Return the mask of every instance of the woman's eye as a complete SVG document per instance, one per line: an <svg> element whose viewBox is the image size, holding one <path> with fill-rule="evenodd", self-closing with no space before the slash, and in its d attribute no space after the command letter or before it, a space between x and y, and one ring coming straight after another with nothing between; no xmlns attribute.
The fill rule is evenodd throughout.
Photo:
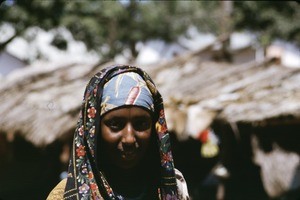
<svg viewBox="0 0 300 200"><path fill-rule="evenodd" d="M144 131L150 128L151 126L151 120L149 119L139 119L134 122L134 126L135 130L140 131Z"/></svg>
<svg viewBox="0 0 300 200"><path fill-rule="evenodd" d="M117 120L111 119L113 120L109 120L105 122L106 126L107 126L113 131L118 131L122 129L123 129L124 125L122 124L125 124L121 122L123 121Z"/></svg>

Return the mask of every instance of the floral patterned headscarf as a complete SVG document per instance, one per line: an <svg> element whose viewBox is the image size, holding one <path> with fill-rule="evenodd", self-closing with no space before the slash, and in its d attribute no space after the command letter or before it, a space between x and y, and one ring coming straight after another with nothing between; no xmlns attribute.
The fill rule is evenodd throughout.
<svg viewBox="0 0 300 200"><path fill-rule="evenodd" d="M171 199L174 200L178 199L178 194L175 175L173 160L171 151L170 140L166 124L163 105L163 101L161 96L150 77L142 70L136 67L124 65L119 65L106 68L92 77L86 88L83 101L80 115L75 132L74 137L71 156L69 165L67 182L64 194L64 199L74 199L81 200L88 199L99 200L97 199L114 200L123 199L123 197L116 195L105 178L103 174L99 169L97 165L96 147L101 117L100 106L103 94L104 85L113 78L124 73L132 72L137 74L142 77L152 95L154 104L155 133L157 134L157 140L159 148L161 164L160 185L158 189L159 193L159 198L165 200Z"/></svg>

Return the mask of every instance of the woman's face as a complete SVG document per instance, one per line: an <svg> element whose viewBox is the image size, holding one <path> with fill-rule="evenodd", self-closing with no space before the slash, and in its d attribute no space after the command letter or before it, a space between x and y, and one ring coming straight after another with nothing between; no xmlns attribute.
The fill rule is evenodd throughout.
<svg viewBox="0 0 300 200"><path fill-rule="evenodd" d="M151 116L148 112L141 108L132 106L131 107L122 108L111 111L104 115L101 121L101 135L104 142L104 149L110 160L117 166L124 169L129 169L137 165L144 156L149 144L151 135L152 127L152 120Z"/></svg>

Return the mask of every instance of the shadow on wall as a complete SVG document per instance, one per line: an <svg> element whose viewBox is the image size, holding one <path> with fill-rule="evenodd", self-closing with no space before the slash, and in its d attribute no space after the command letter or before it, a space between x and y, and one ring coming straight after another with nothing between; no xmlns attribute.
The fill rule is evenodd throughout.
<svg viewBox="0 0 300 200"><path fill-rule="evenodd" d="M184 141L178 141L175 133L170 133L173 154L175 167L181 171L185 178L188 186L189 193L193 200L203 199L204 200L214 200L216 197L217 183L217 179L211 173L213 167L217 164L218 158L217 156L212 158L205 158L201 156L201 148L202 144L201 141L190 137Z"/></svg>
<svg viewBox="0 0 300 200"><path fill-rule="evenodd" d="M232 125L222 122L217 121L213 126L215 131L219 136L221 142L220 161L228 171L230 175L228 178L223 180L222 183L224 186L224 195L222 199L227 200L267 200L269 199L263 187L260 175L260 167L253 162L252 159L251 134L252 129L249 125L240 124L236 127L238 131L233 131Z"/></svg>
<svg viewBox="0 0 300 200"><path fill-rule="evenodd" d="M300 144L299 146L300 137L299 133L300 129L299 125L291 125L281 126L276 125L261 129L255 130L255 135L252 141L254 156L254 160L261 168L261 175L265 189L271 198L275 199L279 199L296 200L300 199Z"/></svg>
<svg viewBox="0 0 300 200"><path fill-rule="evenodd" d="M225 191L225 199L232 200L283 200L300 200L299 173L299 167L300 161L299 156L300 126L297 124L293 125L289 124L284 124L270 125L262 127L253 126L250 124L237 124L237 131L233 131L232 125L220 122L214 126L216 133L220 133L221 147L220 161L229 171L231 177L224 181ZM256 136L256 145L252 140Z"/></svg>
<svg viewBox="0 0 300 200"><path fill-rule="evenodd" d="M0 199L3 200L37 199L45 199L54 186L59 182L59 175L62 169L62 165L59 159L59 156L62 150L62 145L58 142L51 144L44 148L37 148L19 136L16 135L12 142L6 142L6 153L11 155L1 157L6 159L1 160L0 169Z"/></svg>

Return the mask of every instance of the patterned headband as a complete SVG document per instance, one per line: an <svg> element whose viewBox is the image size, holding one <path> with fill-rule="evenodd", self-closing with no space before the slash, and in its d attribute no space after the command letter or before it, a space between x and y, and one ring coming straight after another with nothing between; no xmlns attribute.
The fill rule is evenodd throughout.
<svg viewBox="0 0 300 200"><path fill-rule="evenodd" d="M128 105L140 106L154 113L154 106L152 94L148 88L146 83L140 75L136 73L132 72L123 73L118 75L114 77L110 80L104 85L103 94L101 104L101 111L100 115L102 115L113 109L121 106Z"/></svg>

